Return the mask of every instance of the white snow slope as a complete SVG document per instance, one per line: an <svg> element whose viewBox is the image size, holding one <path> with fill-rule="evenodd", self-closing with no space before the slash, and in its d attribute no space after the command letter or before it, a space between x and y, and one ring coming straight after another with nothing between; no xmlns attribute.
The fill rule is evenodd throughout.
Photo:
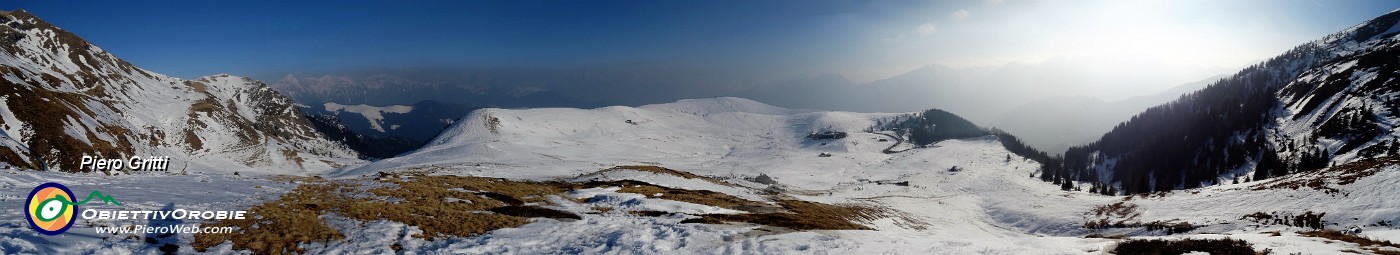
<svg viewBox="0 0 1400 255"><path fill-rule="evenodd" d="M458 252L518 252L687 253L736 252L821 253L880 252L922 254L1063 254L1103 253L1117 240L1082 237L1088 234L1243 239L1276 252L1332 253L1357 247L1294 235L1300 228L1243 221L1242 216L1257 212L1297 215L1306 211L1325 212L1331 228L1400 219L1400 204L1389 198L1400 191L1387 183L1400 179L1400 170L1393 166L1349 185L1336 185L1343 193L1285 189L1253 190L1260 182L1175 192L1149 198L1122 198L1063 190L1030 176L1039 164L1006 152L995 136L949 141L892 155L879 152L895 141L879 142L885 136L859 131L892 114L802 111L778 108L740 98L713 98L637 107L610 107L587 110L580 109L478 110L424 148L406 155L332 173L344 177L366 175L381 171L428 169L447 174L542 180L578 178L633 179L665 186L710 190L752 198L751 191L720 188L677 180L673 176L619 173L600 177L586 174L617 165L656 165L714 177L747 187L768 188L746 180L761 174L771 176L788 196L826 203L868 203L886 207L906 216L868 222L874 231L823 231L767 233L745 225L696 225L656 219L587 214L582 221L541 220L517 229L498 230L483 236L422 244L424 249ZM1119 202L1137 206L1135 218L1109 218L1134 222L1186 222L1199 227L1185 234L1170 235L1142 228L1084 229L1084 222L1104 218L1090 213L1096 207ZM848 138L836 140L808 140L808 133L827 130L852 132ZM365 248L394 241L331 244ZM413 231L399 224L379 223L375 226ZM880 181L908 181L910 186L882 185ZM1272 230L1284 230L1278 238L1261 233ZM1400 235L1376 236L1400 242ZM1385 233L1386 227L1368 227L1373 232ZM834 156L817 157L824 152Z"/></svg>

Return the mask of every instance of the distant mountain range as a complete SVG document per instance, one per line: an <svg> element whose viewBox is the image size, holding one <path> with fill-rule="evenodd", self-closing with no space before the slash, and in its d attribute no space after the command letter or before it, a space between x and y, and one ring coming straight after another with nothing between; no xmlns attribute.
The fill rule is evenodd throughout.
<svg viewBox="0 0 1400 255"><path fill-rule="evenodd" d="M334 102L327 102L320 105L310 105L302 107L302 111L312 115L333 115L343 121L352 131L370 136L381 137L393 136L406 138L418 141L427 141L434 137L446 127L473 110L482 108L478 106L463 104L451 104L434 101L423 101L409 105L398 105L376 106L363 104L351 105L345 105Z"/></svg>
<svg viewBox="0 0 1400 255"><path fill-rule="evenodd" d="M332 139L344 142L354 149L371 158L388 158L419 147L436 136L459 118L481 107L464 104L451 104L434 101L422 101L411 105L374 106L365 104L345 105L333 102L327 102L320 105L309 105L301 107L323 132L327 132Z"/></svg>
<svg viewBox="0 0 1400 255"><path fill-rule="evenodd" d="M1057 96L1020 105L1000 116L990 125L1016 135L1029 145L1037 149L1058 154L1073 146L1086 144L1098 139L1118 124L1128 120L1133 116L1151 107L1169 102L1218 80L1226 76L1221 75L1195 82L1183 84L1152 95L1138 96L1112 102L1107 102L1100 99L1086 96Z"/></svg>
<svg viewBox="0 0 1400 255"><path fill-rule="evenodd" d="M870 112L910 112L933 108L942 109L962 116L980 125L996 127L1020 136L1030 145L1040 150L1058 153L1071 146L1083 144L1096 139L1117 124L1150 107L1167 102L1222 77L1216 76L1199 81L1176 85L1155 94L1140 95L1112 102L1085 95L1080 91L1108 89L1111 79L1097 79L1083 70L1067 70L1065 66L1083 65L1076 59L1058 58L1037 64L1012 64L1002 67L952 68L940 65L930 65L893 77L861 84L853 83L838 75L821 75L757 88L739 93L743 97L790 108ZM1134 84L1143 87L1168 87L1163 84Z"/></svg>
<svg viewBox="0 0 1400 255"><path fill-rule="evenodd" d="M436 77L443 75L440 71L415 77L414 72L378 71L368 71L357 73L333 75L303 76L296 74L289 74L269 85L300 103L311 105L317 105L328 102L347 105L386 105L409 104L422 101L432 101L452 103L469 103L473 105L510 108L525 107L573 106L583 104L560 93L542 88L522 86L512 83L496 83L500 80L507 79L487 74L461 74L454 77Z"/></svg>
<svg viewBox="0 0 1400 255"><path fill-rule="evenodd" d="M1162 96L1173 98L1188 90L1176 89L1183 84L1169 81L1181 77L1175 73L1201 73L1207 71L1171 71L1145 70L1128 73L1109 73L1093 70L1085 70L1081 67L1105 65L1098 59L1059 57L1049 59L1041 63L1011 63L1004 66L954 68L942 65L929 65L889 78L863 83L854 83L841 76L833 74L821 75L763 86L736 93L735 95L789 108L831 110L863 112L910 112L933 108L942 109L965 117L981 125L996 125L1003 116L1019 107L1058 97L1102 97L1115 95ZM1133 93L1144 88L1166 89L1159 94ZM1142 111L1144 107L1130 110Z"/></svg>

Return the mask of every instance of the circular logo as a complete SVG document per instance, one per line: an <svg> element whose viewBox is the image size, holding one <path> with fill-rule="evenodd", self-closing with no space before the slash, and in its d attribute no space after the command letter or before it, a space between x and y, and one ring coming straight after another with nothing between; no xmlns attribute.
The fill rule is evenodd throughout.
<svg viewBox="0 0 1400 255"><path fill-rule="evenodd" d="M28 222L33 229L45 235L58 235L69 229L74 224L74 213L77 209L73 203L74 195L68 188L60 184L51 182L42 184L33 189L26 200L25 207Z"/></svg>

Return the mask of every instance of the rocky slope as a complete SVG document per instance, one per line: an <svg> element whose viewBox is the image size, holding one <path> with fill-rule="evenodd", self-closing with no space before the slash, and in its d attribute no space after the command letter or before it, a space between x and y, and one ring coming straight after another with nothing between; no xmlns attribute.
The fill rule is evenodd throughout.
<svg viewBox="0 0 1400 255"><path fill-rule="evenodd" d="M185 171L258 169L269 172L294 173L323 170L354 161L354 153L320 135L292 102L260 82L232 75L217 75L188 80L167 76L142 69L120 59L75 35L52 25L22 10L0 13L0 85L0 156L0 162L25 168L79 171L79 162L84 155L109 158L129 158L133 156L171 157L171 171Z"/></svg>
<svg viewBox="0 0 1400 255"><path fill-rule="evenodd" d="M1400 122L1400 60L1400 12L1393 12L1296 48L1272 59L1248 68L1170 103L1149 109L1117 127L1093 144L1069 149L1065 154L1066 171L1046 171L1047 180L1065 179L1106 184L1130 193L1137 193L1205 186L1250 179L1256 180L1387 156L1395 156L1400 148L1400 138L1395 131Z"/></svg>

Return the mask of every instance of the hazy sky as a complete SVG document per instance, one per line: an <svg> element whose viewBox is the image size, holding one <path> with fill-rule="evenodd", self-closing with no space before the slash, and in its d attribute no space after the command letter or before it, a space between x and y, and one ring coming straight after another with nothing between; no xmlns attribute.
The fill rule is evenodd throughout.
<svg viewBox="0 0 1400 255"><path fill-rule="evenodd" d="M77 34L131 62L154 71L186 78L218 73L268 77L289 72L327 72L371 68L455 67L475 68L562 69L664 62L717 70L743 69L753 73L772 73L774 80L835 72L857 83L889 77L932 63L956 67L1005 65L1010 62L1037 63L1053 58L1069 58L1106 73L1127 68L1179 69L1180 82L1193 81L1271 57L1293 46L1345 28L1400 7L1400 1L1014 1L628 1L84 1L50 0L46 1L4 1L0 9L24 9Z"/></svg>

